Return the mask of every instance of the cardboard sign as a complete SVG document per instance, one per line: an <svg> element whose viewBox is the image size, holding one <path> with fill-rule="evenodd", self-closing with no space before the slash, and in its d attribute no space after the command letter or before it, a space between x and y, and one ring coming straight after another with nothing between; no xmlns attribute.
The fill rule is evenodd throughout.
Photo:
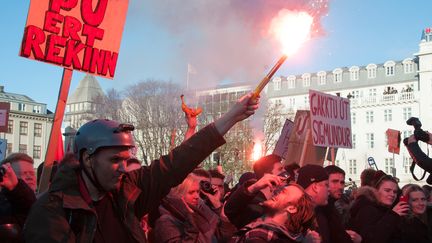
<svg viewBox="0 0 432 243"><path fill-rule="evenodd" d="M10 103L6 102L0 102L0 132L8 132L8 122L10 107Z"/></svg>
<svg viewBox="0 0 432 243"><path fill-rule="evenodd" d="M31 0L25 29L20 52L20 56L54 64L65 68L77 70L112 79L114 77L123 28L128 4L128 0Z"/></svg>
<svg viewBox="0 0 432 243"><path fill-rule="evenodd" d="M286 159L286 157L288 149L288 144L290 136L294 126L294 124L291 120L287 119L286 119L280 136L276 144L273 154L277 155L285 159Z"/></svg>
<svg viewBox="0 0 432 243"><path fill-rule="evenodd" d="M7 140L5 139L0 139L0 161L4 160L6 156L7 148Z"/></svg>
<svg viewBox="0 0 432 243"><path fill-rule="evenodd" d="M350 106L349 99L331 95L316 91L310 89L309 94L313 143L315 146L327 147L352 148Z"/></svg>
<svg viewBox="0 0 432 243"><path fill-rule="evenodd" d="M388 145L388 151L392 153L399 154L400 152L401 133L400 131L391 129L387 129L386 133L387 137Z"/></svg>
<svg viewBox="0 0 432 243"><path fill-rule="evenodd" d="M288 149L287 154L285 160L286 164L296 163L302 166L306 164L312 164L323 165L326 149L321 147L314 146L312 142L310 115L310 112L305 110L299 110L296 114L294 122L294 128L289 140L288 145ZM301 162L301 156L304 149L305 156L303 162Z"/></svg>

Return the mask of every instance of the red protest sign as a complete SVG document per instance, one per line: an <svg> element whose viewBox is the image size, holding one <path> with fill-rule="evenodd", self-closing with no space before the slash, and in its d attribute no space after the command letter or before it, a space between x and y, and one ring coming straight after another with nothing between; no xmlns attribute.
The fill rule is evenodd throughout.
<svg viewBox="0 0 432 243"><path fill-rule="evenodd" d="M392 153L399 154L400 152L401 133L400 131L391 129L387 129L386 133L387 137L388 145L388 151Z"/></svg>
<svg viewBox="0 0 432 243"><path fill-rule="evenodd" d="M61 66L65 68L77 70L112 79L114 77L123 28L128 4L128 0L31 0L24 34L20 52L20 56Z"/></svg>
<svg viewBox="0 0 432 243"><path fill-rule="evenodd" d="M309 94L311 116L311 122L313 142L314 145L324 147L329 147L352 148L351 128L350 107L349 99L331 95L316 91L310 89Z"/></svg>

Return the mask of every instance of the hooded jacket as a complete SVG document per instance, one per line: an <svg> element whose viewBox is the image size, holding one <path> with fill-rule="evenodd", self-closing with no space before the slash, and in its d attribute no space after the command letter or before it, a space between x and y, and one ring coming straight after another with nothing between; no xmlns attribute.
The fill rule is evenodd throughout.
<svg viewBox="0 0 432 243"><path fill-rule="evenodd" d="M128 173L123 178L119 189L112 192L114 200L114 205L122 223L128 232L136 242L146 242L143 230L140 227L139 220L151 210L157 208L162 198L166 196L171 188L181 183L188 174L214 150L226 142L211 123L173 150L169 155L163 156L158 160L153 161L151 165ZM87 204L80 192L78 176L81 168L73 163L67 163L62 165L52 183L49 192L42 195L34 205L27 219L24 232L26 242L93 242L98 220L95 209L91 205Z"/></svg>
<svg viewBox="0 0 432 243"><path fill-rule="evenodd" d="M366 186L365 186L358 189L357 193L357 197L354 202L350 211L351 215L349 226L350 228L362 236L363 243L376 243L395 242L398 233L401 217L390 208L379 203L376 189Z"/></svg>

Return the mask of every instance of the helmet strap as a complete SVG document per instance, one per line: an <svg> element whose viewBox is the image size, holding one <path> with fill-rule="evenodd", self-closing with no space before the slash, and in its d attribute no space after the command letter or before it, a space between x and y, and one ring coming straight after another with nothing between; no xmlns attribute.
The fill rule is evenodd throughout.
<svg viewBox="0 0 432 243"><path fill-rule="evenodd" d="M91 172L88 171L82 159L80 159L80 164L86 176L93 185L98 191L102 193L106 193L107 192L102 186L93 168L93 163L90 163Z"/></svg>

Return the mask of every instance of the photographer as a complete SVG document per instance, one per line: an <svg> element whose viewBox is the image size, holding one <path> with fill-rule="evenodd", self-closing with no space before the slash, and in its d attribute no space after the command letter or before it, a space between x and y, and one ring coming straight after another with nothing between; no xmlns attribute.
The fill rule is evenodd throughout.
<svg viewBox="0 0 432 243"><path fill-rule="evenodd" d="M415 163L427 172L432 173L432 159L427 156L421 149L418 144L418 141L422 141L428 144L431 144L432 140L431 138L432 136L430 133L421 129L422 125L418 118L412 117L407 120L407 124L414 126L415 130L414 129L414 134L409 137L404 139L404 143L408 150L414 162ZM432 175L427 180L428 184L432 184ZM412 168L411 170L413 170L413 166Z"/></svg>

